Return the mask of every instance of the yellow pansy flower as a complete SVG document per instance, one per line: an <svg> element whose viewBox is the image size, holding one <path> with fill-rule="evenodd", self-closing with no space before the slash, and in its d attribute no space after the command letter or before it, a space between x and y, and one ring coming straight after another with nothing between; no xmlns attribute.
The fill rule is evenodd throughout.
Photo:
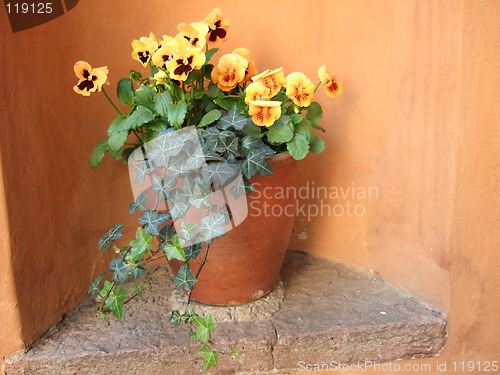
<svg viewBox="0 0 500 375"><path fill-rule="evenodd" d="M208 33L209 29L208 24L201 22L196 22L191 24L183 23L178 25L179 34L191 43L194 47L202 49L206 43L206 37Z"/></svg>
<svg viewBox="0 0 500 375"><path fill-rule="evenodd" d="M238 54L225 54L221 57L217 66L213 68L211 75L212 82L217 84L220 89L224 91L229 91L236 87L238 83L242 82L245 77L245 73L248 66L248 62L245 58Z"/></svg>
<svg viewBox="0 0 500 375"><path fill-rule="evenodd" d="M335 76L331 76L327 70L326 66L324 65L318 69L318 75L321 81L325 86L327 95L332 98L336 97L342 93L342 84L337 80Z"/></svg>
<svg viewBox="0 0 500 375"><path fill-rule="evenodd" d="M244 82L248 80L257 74L257 70L255 62L252 61L251 55L249 51L245 48L237 48L231 53L236 54L238 54L243 57L248 61L248 66L245 72L245 76L243 80L243 82Z"/></svg>
<svg viewBox="0 0 500 375"><path fill-rule="evenodd" d="M155 41L147 37L142 37L138 40L133 40L132 43L133 52L132 53L132 58L140 62L144 67L148 64L151 58L158 48L158 43Z"/></svg>
<svg viewBox="0 0 500 375"><path fill-rule="evenodd" d="M163 68L165 68L168 61L172 59L174 52L174 50L170 44L170 43L173 39L174 38L164 36L164 38L161 47L156 51L152 57L152 62L155 66Z"/></svg>
<svg viewBox="0 0 500 375"><path fill-rule="evenodd" d="M102 85L106 83L107 79L107 75L109 72L107 66L105 66L93 69L90 64L84 61L78 61L74 66L74 71L79 81L73 88L75 92L84 96L89 96L93 92L97 91L101 91Z"/></svg>
<svg viewBox="0 0 500 375"><path fill-rule="evenodd" d="M274 123L281 115L281 102L277 101L250 101L249 110L249 115L252 116L252 120L256 125L260 126L264 126L268 127L274 124Z"/></svg>
<svg viewBox="0 0 500 375"><path fill-rule="evenodd" d="M165 64L167 69L169 70L170 78L176 80L185 81L192 70L200 69L206 59L205 54L198 48L193 47L190 42L181 36L177 36L174 40L169 43L169 45L173 50L173 57Z"/></svg>
<svg viewBox="0 0 500 375"><path fill-rule="evenodd" d="M250 101L261 101L270 100L269 95L270 91L269 88L265 87L261 82L253 82L246 88L245 93L246 93L245 98L245 103L250 105Z"/></svg>
<svg viewBox="0 0 500 375"><path fill-rule="evenodd" d="M267 70L251 78L253 82L260 82L270 89L270 97L273 97L280 91L281 87L286 86L286 79L284 75L283 68L281 67L274 70Z"/></svg>
<svg viewBox="0 0 500 375"><path fill-rule="evenodd" d="M218 7L211 12L207 16L203 21L208 25L209 29L208 33L206 36L207 43L212 46L216 45L228 39L228 28L230 24L228 20L224 16L222 12Z"/></svg>
<svg viewBox="0 0 500 375"><path fill-rule="evenodd" d="M159 70L154 76L153 79L156 83L157 84L164 84L168 76L163 70Z"/></svg>
<svg viewBox="0 0 500 375"><path fill-rule="evenodd" d="M297 106L302 107L307 107L311 104L315 88L314 84L311 81L304 73L295 72L290 74L286 78L286 94Z"/></svg>

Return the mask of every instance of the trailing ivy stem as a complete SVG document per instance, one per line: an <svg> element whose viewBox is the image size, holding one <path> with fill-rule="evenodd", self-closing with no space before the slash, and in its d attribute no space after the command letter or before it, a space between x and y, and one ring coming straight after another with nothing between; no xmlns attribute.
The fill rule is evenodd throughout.
<svg viewBox="0 0 500 375"><path fill-rule="evenodd" d="M195 277L197 280L204 266L207 259L208 254L210 246L210 244L211 243L207 242L207 247L205 252L204 257L196 273ZM192 298L192 294L193 290L196 285L196 283L191 289L189 292L188 297L187 306L189 306Z"/></svg>
<svg viewBox="0 0 500 375"><path fill-rule="evenodd" d="M108 95L104 87L102 87L102 91L104 95L114 108L121 116L125 116L124 115L119 109L116 105Z"/></svg>

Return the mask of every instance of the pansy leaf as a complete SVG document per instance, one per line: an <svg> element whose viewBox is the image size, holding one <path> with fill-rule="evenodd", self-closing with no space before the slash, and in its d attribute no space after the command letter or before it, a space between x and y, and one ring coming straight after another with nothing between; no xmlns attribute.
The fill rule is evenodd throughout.
<svg viewBox="0 0 500 375"><path fill-rule="evenodd" d="M129 269L126 264L125 264L121 258L113 258L110 263L109 268L109 270L113 272L112 282L116 282L121 283L125 283L129 281Z"/></svg>
<svg viewBox="0 0 500 375"><path fill-rule="evenodd" d="M128 296L128 294L121 286L117 286L111 290L107 299L105 303L106 308L110 309L115 317L118 319L121 319L123 315L123 310L124 302Z"/></svg>
<svg viewBox="0 0 500 375"><path fill-rule="evenodd" d="M208 344L205 344L203 348L197 352L203 357L204 361L204 369L207 370L211 368L212 367L217 367L218 352L212 350Z"/></svg>
<svg viewBox="0 0 500 375"><path fill-rule="evenodd" d="M214 331L217 325L213 323L212 316L211 314L207 314L207 316L203 318L199 316L196 317L194 321L195 333L194 340L203 342L208 343L211 337L211 332Z"/></svg>
<svg viewBox="0 0 500 375"><path fill-rule="evenodd" d="M171 125L177 129L181 128L187 113L187 107L186 103L181 99L179 102L172 104L167 107L167 116L169 121Z"/></svg>
<svg viewBox="0 0 500 375"><path fill-rule="evenodd" d="M99 291L101 290L100 285L107 273L108 272L103 272L105 273L100 274L90 285L88 289L89 294L95 295L101 292Z"/></svg>
<svg viewBox="0 0 500 375"><path fill-rule="evenodd" d="M206 61L205 59L205 64L209 64L208 63L215 53L216 53L220 50L217 48L211 48L205 53Z"/></svg>
<svg viewBox="0 0 500 375"><path fill-rule="evenodd" d="M95 168L99 165L108 149L108 140L106 139L98 142L94 148L90 156L89 161L91 168Z"/></svg>
<svg viewBox="0 0 500 375"><path fill-rule="evenodd" d="M249 118L242 115L240 115L238 107L234 105L229 111L229 112L220 119L221 127L225 129L233 128L237 130L241 130L249 123Z"/></svg>
<svg viewBox="0 0 500 375"><path fill-rule="evenodd" d="M129 130L137 128L151 121L155 118L155 114L148 108L139 104L134 111L126 118L123 124L123 130Z"/></svg>
<svg viewBox="0 0 500 375"><path fill-rule="evenodd" d="M322 109L318 102L314 102L312 103L311 103L307 110L306 114L306 118L310 121L313 126L317 126L321 120L322 116Z"/></svg>
<svg viewBox="0 0 500 375"><path fill-rule="evenodd" d="M99 249L102 250L107 250L111 244L112 241L122 237L123 235L120 230L124 227L124 224L116 224L99 240Z"/></svg>
<svg viewBox="0 0 500 375"><path fill-rule="evenodd" d="M216 121L220 119L221 115L222 114L220 110L214 109L209 112L202 117L197 127L204 127L215 122Z"/></svg>
<svg viewBox="0 0 500 375"><path fill-rule="evenodd" d="M129 78L123 78L118 82L117 89L117 95L120 102L125 105L131 106L133 103L134 96L134 92L131 79Z"/></svg>
<svg viewBox="0 0 500 375"><path fill-rule="evenodd" d="M165 222L170 218L170 214L162 213L150 210L147 210L139 219L139 223L146 225L144 228L147 234L154 235L159 235L158 227Z"/></svg>
<svg viewBox="0 0 500 375"><path fill-rule="evenodd" d="M310 151L317 154L322 152L325 148L325 141L322 139L318 137L315 137L308 147L310 147Z"/></svg>
<svg viewBox="0 0 500 375"><path fill-rule="evenodd" d="M269 129L267 135L267 139L272 143L281 143L290 141L293 137L294 132L292 128L288 124L289 120L289 116L281 116Z"/></svg>
<svg viewBox="0 0 500 375"><path fill-rule="evenodd" d="M150 109L154 109L155 99L156 93L151 87L142 85L141 86L135 93L135 101L138 105L142 105Z"/></svg>
<svg viewBox="0 0 500 375"><path fill-rule="evenodd" d="M166 118L168 115L168 107L173 104L173 100L170 91L166 91L157 95L154 108L156 112L160 114L161 116Z"/></svg>
<svg viewBox="0 0 500 375"><path fill-rule="evenodd" d="M145 160L137 162L137 163L134 168L134 183L139 184L143 184L145 181L147 175L152 172L152 167L149 161L143 161Z"/></svg>
<svg viewBox="0 0 500 375"><path fill-rule="evenodd" d="M266 152L264 149L251 150L247 155L247 158L240 162L239 166L244 175L249 178L256 174L265 175L273 175L271 167L266 159Z"/></svg>
<svg viewBox="0 0 500 375"><path fill-rule="evenodd" d="M188 262L183 262L179 270L173 278L174 284L175 282L176 289L180 289L184 288L185 290L190 291L197 280L193 274L190 266Z"/></svg>
<svg viewBox="0 0 500 375"><path fill-rule="evenodd" d="M129 213L131 214L131 215L135 213L137 209L142 210L146 210L146 204L149 198L149 195L148 195L143 192L142 191L130 205Z"/></svg>
<svg viewBox="0 0 500 375"><path fill-rule="evenodd" d="M260 138L263 136L261 128L257 125L250 121L246 127L243 130L244 133L251 136L255 138Z"/></svg>
<svg viewBox="0 0 500 375"><path fill-rule="evenodd" d="M315 136L314 131L314 129L308 119L302 119L302 121L295 125L295 132L304 136L309 144L310 143L311 143Z"/></svg>
<svg viewBox="0 0 500 375"><path fill-rule="evenodd" d="M131 249L126 258L131 260L135 263L139 261L151 248L152 235L147 234L145 230L141 227L138 227L136 233L136 239L130 242Z"/></svg>
<svg viewBox="0 0 500 375"><path fill-rule="evenodd" d="M123 124L126 118L122 116L117 116L111 123L108 129L108 144L110 152L117 152L120 148L124 146L125 143L128 136L128 130L123 127Z"/></svg>
<svg viewBox="0 0 500 375"><path fill-rule="evenodd" d="M220 214L216 214L208 216L201 218L201 226L200 230L204 237L208 239L213 239L225 235L225 231L223 227L225 223L225 219L224 215Z"/></svg>
<svg viewBox="0 0 500 375"><path fill-rule="evenodd" d="M309 150L309 144L304 136L300 134L296 134L291 141L287 142L287 149L292 157L297 160L300 160L304 158L307 154Z"/></svg>
<svg viewBox="0 0 500 375"><path fill-rule="evenodd" d="M162 247L162 251L164 251L166 255L168 260L176 259L181 261L185 261L186 260L183 248L183 244L182 242L176 234L172 238L172 243L170 244L166 244Z"/></svg>

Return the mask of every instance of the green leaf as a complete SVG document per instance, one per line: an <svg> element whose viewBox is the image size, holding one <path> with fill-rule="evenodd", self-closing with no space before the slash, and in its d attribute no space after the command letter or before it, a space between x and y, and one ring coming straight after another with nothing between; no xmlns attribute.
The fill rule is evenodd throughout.
<svg viewBox="0 0 500 375"><path fill-rule="evenodd" d="M115 282L121 283L125 283L129 281L129 274L130 270L121 258L113 258L110 263L109 270L113 272L113 276L112 281Z"/></svg>
<svg viewBox="0 0 500 375"><path fill-rule="evenodd" d="M151 243L153 236L146 233L146 231L142 227L138 227L136 233L136 239L130 242L131 250L126 257L134 262L138 262L151 248Z"/></svg>
<svg viewBox="0 0 500 375"><path fill-rule="evenodd" d="M123 315L123 310L124 302L128 295L128 293L120 286L119 286L112 289L105 303L106 308L110 309L116 318L121 319Z"/></svg>
<svg viewBox="0 0 500 375"><path fill-rule="evenodd" d="M196 244L187 246L185 250L185 256L187 260L190 259L196 259L197 257L201 252L202 251L202 247L200 243L198 243Z"/></svg>
<svg viewBox="0 0 500 375"><path fill-rule="evenodd" d="M140 284L138 283L137 282L134 286L134 290L133 288L134 293L138 295L139 297L142 293L142 288Z"/></svg>
<svg viewBox="0 0 500 375"><path fill-rule="evenodd" d="M261 138L262 136L261 129L262 128L252 122L249 122L245 128L243 130L244 133L253 137L254 138Z"/></svg>
<svg viewBox="0 0 500 375"><path fill-rule="evenodd" d="M309 144L310 143L311 143L315 136L313 127L308 119L301 119L303 120L299 123L295 125L295 132L304 136Z"/></svg>
<svg viewBox="0 0 500 375"><path fill-rule="evenodd" d="M281 143L290 141L293 137L293 132L292 128L288 124L289 120L289 116L281 116L272 126L268 128L267 139L272 143Z"/></svg>
<svg viewBox="0 0 500 375"><path fill-rule="evenodd" d="M258 149L254 150L250 150L247 155L247 159L243 160L239 165L241 170L246 177L251 178L254 174L267 175L273 175L272 169L267 160L266 159L266 155L267 153L265 149Z"/></svg>
<svg viewBox="0 0 500 375"><path fill-rule="evenodd" d="M118 98L122 104L130 106L133 104L134 94L134 92L132 82L130 78L123 78L118 82L117 89L117 94Z"/></svg>
<svg viewBox="0 0 500 375"><path fill-rule="evenodd" d="M195 231L197 225L194 223L190 223L182 222L181 225L180 231L182 235L182 237L186 239L190 239L193 235Z"/></svg>
<svg viewBox="0 0 500 375"><path fill-rule="evenodd" d="M103 272L105 273L100 274L90 285L88 289L89 294L90 294L94 295L99 293L101 289L100 286L101 283L105 276L106 276L107 272Z"/></svg>
<svg viewBox="0 0 500 375"><path fill-rule="evenodd" d="M154 109L155 103L155 99L156 93L151 87L147 86L141 86L135 93L135 101L138 105L142 105L150 109Z"/></svg>
<svg viewBox="0 0 500 375"><path fill-rule="evenodd" d="M318 102L314 102L307 108L306 118L310 121L313 126L318 125L322 117L322 109Z"/></svg>
<svg viewBox="0 0 500 375"><path fill-rule="evenodd" d="M172 311L170 321L174 326L175 326L179 325L181 321L181 316L179 311L177 310Z"/></svg>
<svg viewBox="0 0 500 375"><path fill-rule="evenodd" d="M97 302L101 302L103 299L107 297L109 291L114 287L114 283L111 282L106 280L104 283L103 287L98 293L95 299Z"/></svg>
<svg viewBox="0 0 500 375"><path fill-rule="evenodd" d="M217 48L211 48L213 49L209 49L205 54L206 60L205 59L205 64L208 64L211 58L212 58L214 54L218 52L220 50Z"/></svg>
<svg viewBox="0 0 500 375"><path fill-rule="evenodd" d="M183 245L177 235L172 236L172 244L166 244L162 248L166 255L168 260L177 259L181 261L185 261L186 260L183 248Z"/></svg>
<svg viewBox="0 0 500 375"><path fill-rule="evenodd" d="M198 127L203 127L213 123L214 122L220 119L222 113L218 110L213 110L204 115L197 126Z"/></svg>
<svg viewBox="0 0 500 375"><path fill-rule="evenodd" d="M296 124L301 122L303 118L301 114L292 114L294 115L290 115L290 119L293 124Z"/></svg>
<svg viewBox="0 0 500 375"><path fill-rule="evenodd" d="M211 239L223 236L226 233L223 227L226 223L225 220L225 216L219 213L217 213L212 215L203 217L201 220L201 226L200 230L203 235L205 239Z"/></svg>
<svg viewBox="0 0 500 375"><path fill-rule="evenodd" d="M204 318L199 317L201 316L197 316L194 321L195 332L194 341L201 341L207 343L210 341L211 336L211 332L214 331L217 325L213 323L212 316L213 315L209 314Z"/></svg>
<svg viewBox="0 0 500 375"><path fill-rule="evenodd" d="M197 352L203 357L204 361L204 369L207 370L211 368L212 367L217 367L217 365L218 353L210 348L209 345L205 344L203 348Z"/></svg>
<svg viewBox="0 0 500 375"><path fill-rule="evenodd" d="M149 109L143 106L139 105L125 120L123 124L123 130L129 130L137 128L151 121L155 118L155 114Z"/></svg>
<svg viewBox="0 0 500 375"><path fill-rule="evenodd" d="M115 240L122 237L123 235L120 230L124 227L124 224L118 224L113 226L99 241L99 249L102 250L107 250L111 244L112 240Z"/></svg>
<svg viewBox="0 0 500 375"><path fill-rule="evenodd" d="M153 235L159 235L158 227L165 222L170 218L169 214L153 211L148 209L139 219L139 223L143 224L145 225L144 230L145 228L146 233Z"/></svg>
<svg viewBox="0 0 500 375"><path fill-rule="evenodd" d="M310 151L317 154L322 152L325 148L325 141L322 139L316 136L310 144Z"/></svg>
<svg viewBox="0 0 500 375"><path fill-rule="evenodd" d="M181 128L187 113L187 107L186 103L182 100L174 104L169 105L167 109L167 116L169 121L171 125L177 129Z"/></svg>
<svg viewBox="0 0 500 375"><path fill-rule="evenodd" d="M233 359L237 360L241 363L243 363L243 358L242 360L241 356L234 346L231 346L230 349L230 355Z"/></svg>
<svg viewBox="0 0 500 375"><path fill-rule="evenodd" d="M193 274L190 266L188 262L183 262L182 265L176 275L174 275L173 280L177 289L181 289L183 288L188 291L190 291L197 280Z"/></svg>
<svg viewBox="0 0 500 375"><path fill-rule="evenodd" d="M108 129L108 138L109 136L108 142L109 150L112 152L116 152L122 147L123 147L127 139L128 135L128 130L123 128L123 124L126 118L122 116L117 116L111 123Z"/></svg>
<svg viewBox="0 0 500 375"><path fill-rule="evenodd" d="M98 313L100 319L104 321L105 322L109 323L110 322L109 318L105 313L101 312Z"/></svg>
<svg viewBox="0 0 500 375"><path fill-rule="evenodd" d="M166 118L168 114L168 107L173 104L173 100L170 91L166 91L157 95L155 104L154 108L156 112L160 114L161 116Z"/></svg>
<svg viewBox="0 0 500 375"><path fill-rule="evenodd" d="M89 159L89 161L91 168L95 168L99 165L108 149L108 140L106 139L98 142L94 148Z"/></svg>
<svg viewBox="0 0 500 375"><path fill-rule="evenodd" d="M240 130L244 129L249 122L249 118L244 116L240 114L238 107L235 104L229 111L226 115L221 118L220 123L222 129L228 129L232 128L236 130Z"/></svg>
<svg viewBox="0 0 500 375"><path fill-rule="evenodd" d="M291 155L294 159L299 160L303 159L307 154L309 149L309 144L304 136L300 134L296 134L291 141L287 142L287 149Z"/></svg>
<svg viewBox="0 0 500 375"><path fill-rule="evenodd" d="M131 215L135 213L137 209L142 210L146 210L146 205L149 198L149 195L144 193L145 192L141 192L136 198L130 205L129 213L131 214Z"/></svg>

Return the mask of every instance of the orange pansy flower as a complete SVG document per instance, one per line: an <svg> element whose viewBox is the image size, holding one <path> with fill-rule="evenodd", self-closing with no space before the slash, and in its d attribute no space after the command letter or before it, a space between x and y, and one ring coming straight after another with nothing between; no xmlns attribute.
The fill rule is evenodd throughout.
<svg viewBox="0 0 500 375"><path fill-rule="evenodd" d="M228 20L224 16L222 12L218 7L211 12L207 16L203 21L208 25L209 29L208 33L206 36L207 43L212 46L214 46L228 39L228 28L230 24Z"/></svg>
<svg viewBox="0 0 500 375"><path fill-rule="evenodd" d="M212 82L217 84L220 89L224 91L229 91L236 87L238 83L242 82L245 76L245 73L248 66L248 62L245 58L238 54L225 54L221 57L217 66L213 68L211 75Z"/></svg>
<svg viewBox="0 0 500 375"><path fill-rule="evenodd" d="M252 121L259 126L264 126L268 127L274 124L274 123L281 115L281 102L277 101L250 101L249 109L249 113L252 117Z"/></svg>
<svg viewBox="0 0 500 375"><path fill-rule="evenodd" d="M321 81L325 86L327 95L332 98L336 97L342 93L342 84L338 81L337 81L336 77L329 74L325 65L324 65L318 69L318 75Z"/></svg>
<svg viewBox="0 0 500 375"><path fill-rule="evenodd" d="M253 77L252 76L252 81L256 82L260 82L270 89L270 98L274 97L280 90L284 86L286 85L286 79L284 75L283 69L282 67L271 71L272 70L267 70Z"/></svg>
<svg viewBox="0 0 500 375"><path fill-rule="evenodd" d="M311 104L315 88L314 84L310 80L305 74L299 72L295 72L290 74L286 77L286 94L297 106L302 107L307 107Z"/></svg>
<svg viewBox="0 0 500 375"><path fill-rule="evenodd" d="M237 48L231 53L236 54L238 54L243 57L248 61L248 66L245 72L244 82L248 80L257 74L257 68L255 62L252 61L251 55L249 51L245 48Z"/></svg>
<svg viewBox="0 0 500 375"><path fill-rule="evenodd" d="M97 91L101 91L102 85L106 83L107 79L107 75L109 72L107 66L105 66L93 69L90 64L84 61L78 61L74 66L74 71L79 81L73 88L75 92L84 96L89 96L93 92Z"/></svg>
<svg viewBox="0 0 500 375"><path fill-rule="evenodd" d="M253 82L246 88L245 93L246 93L245 98L245 103L250 105L250 101L265 101L270 99L269 96L270 90L266 87L260 82Z"/></svg>

